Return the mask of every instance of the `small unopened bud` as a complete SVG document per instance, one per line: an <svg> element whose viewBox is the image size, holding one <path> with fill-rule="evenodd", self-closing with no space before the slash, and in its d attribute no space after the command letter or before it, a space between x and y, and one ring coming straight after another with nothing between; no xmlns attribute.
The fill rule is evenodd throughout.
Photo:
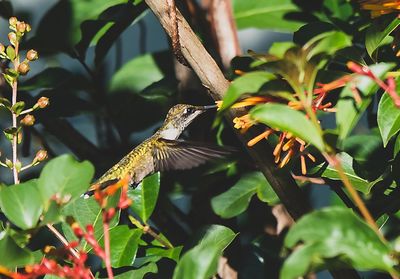
<svg viewBox="0 0 400 279"><path fill-rule="evenodd" d="M26 55L27 60L32 61L33 61L38 59L38 52L32 49L28 51Z"/></svg>
<svg viewBox="0 0 400 279"><path fill-rule="evenodd" d="M29 114L27 114L20 122L21 124L26 126L30 126L34 125L35 121L35 117L33 115Z"/></svg>
<svg viewBox="0 0 400 279"><path fill-rule="evenodd" d="M47 151L45 150L39 150L36 154L36 155L34 159L35 162L41 162L47 159L48 155L47 156Z"/></svg>
<svg viewBox="0 0 400 279"><path fill-rule="evenodd" d="M11 160L7 158L6 157L5 163L7 166L7 167L11 169L12 167L13 169L13 164Z"/></svg>
<svg viewBox="0 0 400 279"><path fill-rule="evenodd" d="M31 27L27 22L26 24L26 30L24 31L29 32L31 31Z"/></svg>
<svg viewBox="0 0 400 279"><path fill-rule="evenodd" d="M22 62L18 67L18 71L21 75L25 75L29 72L30 68L29 64L26 62Z"/></svg>
<svg viewBox="0 0 400 279"><path fill-rule="evenodd" d="M14 26L16 25L18 21L16 17L11 17L10 16L9 21L10 26L16 27Z"/></svg>
<svg viewBox="0 0 400 279"><path fill-rule="evenodd" d="M22 131L19 131L17 134L17 143L20 144L21 143L23 138L23 134Z"/></svg>
<svg viewBox="0 0 400 279"><path fill-rule="evenodd" d="M8 38L11 44L15 46L17 42L17 35L13 32L11 32L8 34Z"/></svg>
<svg viewBox="0 0 400 279"><path fill-rule="evenodd" d="M26 23L24 22L17 22L16 27L17 32L24 33L26 30Z"/></svg>
<svg viewBox="0 0 400 279"><path fill-rule="evenodd" d="M16 167L17 172L21 172L20 171L22 167L22 164L18 159L15 164L15 169Z"/></svg>
<svg viewBox="0 0 400 279"><path fill-rule="evenodd" d="M35 106L38 105L36 106L42 109L48 106L49 104L49 99L46 97L40 97Z"/></svg>
<svg viewBox="0 0 400 279"><path fill-rule="evenodd" d="M5 49L5 46L4 45L0 43L0 53L4 53Z"/></svg>

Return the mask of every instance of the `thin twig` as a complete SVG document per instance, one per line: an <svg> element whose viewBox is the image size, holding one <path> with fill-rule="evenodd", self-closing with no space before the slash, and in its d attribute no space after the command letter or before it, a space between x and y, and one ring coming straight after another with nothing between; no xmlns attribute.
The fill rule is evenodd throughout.
<svg viewBox="0 0 400 279"><path fill-rule="evenodd" d="M73 256L78 259L80 258L79 253L73 248L69 246L69 243L63 235L51 224L47 224L46 226L57 238L64 246L64 247L68 248L68 249Z"/></svg>
<svg viewBox="0 0 400 279"><path fill-rule="evenodd" d="M109 223L105 215L106 215L106 211L103 210L103 221L104 239L105 259L105 263L108 276L109 279L113 279L114 278L111 265L110 243Z"/></svg>
<svg viewBox="0 0 400 279"><path fill-rule="evenodd" d="M132 224L139 228L140 229L145 233L147 233L150 235L166 248L171 249L174 247L169 243L164 240L148 225L142 225L142 223L131 215L128 216L128 217Z"/></svg>
<svg viewBox="0 0 400 279"><path fill-rule="evenodd" d="M12 168L14 180L14 184L19 184L18 169L17 170L18 155L17 151L18 152L17 148L18 144L18 134L17 132L13 134L12 143L12 157L13 166ZM16 105L17 100L17 96L18 82L16 78L12 84L12 106ZM13 62L15 71L18 72L19 62L19 44L18 40L16 40L15 47L15 58ZM17 129L17 115L13 110L12 112L12 122L13 128Z"/></svg>
<svg viewBox="0 0 400 279"><path fill-rule="evenodd" d="M340 161L336 156L337 155L331 155L324 153L324 156L330 165L332 165L337 171L344 185L350 194L354 202L360 211L361 214L369 225L375 230L379 237L380 236L383 240L383 237L374 219L358 193L354 188L348 178L344 171Z"/></svg>

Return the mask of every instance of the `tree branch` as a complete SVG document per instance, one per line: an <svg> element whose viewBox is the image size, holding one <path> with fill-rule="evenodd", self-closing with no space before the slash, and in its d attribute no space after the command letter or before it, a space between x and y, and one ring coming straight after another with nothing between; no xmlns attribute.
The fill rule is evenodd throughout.
<svg viewBox="0 0 400 279"><path fill-rule="evenodd" d="M180 42L182 53L205 87L209 89L210 96L215 100L221 100L229 86L229 81L225 79L223 74L216 63L205 49L186 21L177 9L177 19L180 37ZM272 150L270 146L266 144L260 144L248 149L248 151L260 170L265 176L293 218L296 220L308 211L309 207L303 194L289 173L283 170L278 170L272 158ZM165 1L161 0L145 0L160 21L169 36L173 35L174 22L171 21L169 14L168 7ZM236 134L244 145L254 136L251 133L241 134L235 129ZM232 123L232 119L238 115L242 115L243 111L239 110L232 110L227 113L226 117L229 123Z"/></svg>

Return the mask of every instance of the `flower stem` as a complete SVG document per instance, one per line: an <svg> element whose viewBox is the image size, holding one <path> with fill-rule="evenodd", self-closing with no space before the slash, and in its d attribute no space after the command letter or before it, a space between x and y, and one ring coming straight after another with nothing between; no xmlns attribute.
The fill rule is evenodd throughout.
<svg viewBox="0 0 400 279"><path fill-rule="evenodd" d="M106 215L105 217L106 212L104 210L103 213L103 223L104 235L104 239L105 263L108 276L109 279L114 279L111 265L110 244L109 223L110 222L106 221Z"/></svg>
<svg viewBox="0 0 400 279"><path fill-rule="evenodd" d="M348 191L357 207L367 223L371 226L382 240L384 240L374 219L365 204L362 200L360 196L353 186L344 172L343 168L340 161L336 155L331 155L324 153L324 156L328 162L330 164L336 169L345 187Z"/></svg>
<svg viewBox="0 0 400 279"><path fill-rule="evenodd" d="M18 144L18 133L13 134L12 143L12 159L13 165L12 170L13 172L14 184L19 184L18 169L17 170L18 152L17 148ZM12 86L12 106L16 105L17 99L17 95L18 83L17 78L13 81ZM19 62L19 44L18 40L15 44L15 58L13 62L15 71L18 72ZM13 110L12 113L12 125L15 129L19 128L17 126L17 115Z"/></svg>

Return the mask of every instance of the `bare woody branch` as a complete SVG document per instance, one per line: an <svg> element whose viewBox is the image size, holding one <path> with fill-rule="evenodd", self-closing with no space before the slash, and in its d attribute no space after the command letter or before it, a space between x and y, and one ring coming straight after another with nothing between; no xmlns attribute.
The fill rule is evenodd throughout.
<svg viewBox="0 0 400 279"><path fill-rule="evenodd" d="M168 6L166 2L162 0L146 0L147 4L155 14L170 37L174 35L174 24L178 23L181 49L183 55L197 75L205 87L209 89L210 96L215 100L221 100L225 93L229 85L229 81L226 79L216 63L203 46L187 22L177 9L177 21L175 22L171 19ZM308 211L308 206L305 201L303 194L288 172L277 169L273 161L271 148L266 144L259 144L247 150L248 151L260 170L265 176L272 186L292 217L296 220ZM254 136L251 133L241 134L237 132L237 135L244 144ZM243 112L237 110L231 110L227 115L227 120L231 123L233 118Z"/></svg>

